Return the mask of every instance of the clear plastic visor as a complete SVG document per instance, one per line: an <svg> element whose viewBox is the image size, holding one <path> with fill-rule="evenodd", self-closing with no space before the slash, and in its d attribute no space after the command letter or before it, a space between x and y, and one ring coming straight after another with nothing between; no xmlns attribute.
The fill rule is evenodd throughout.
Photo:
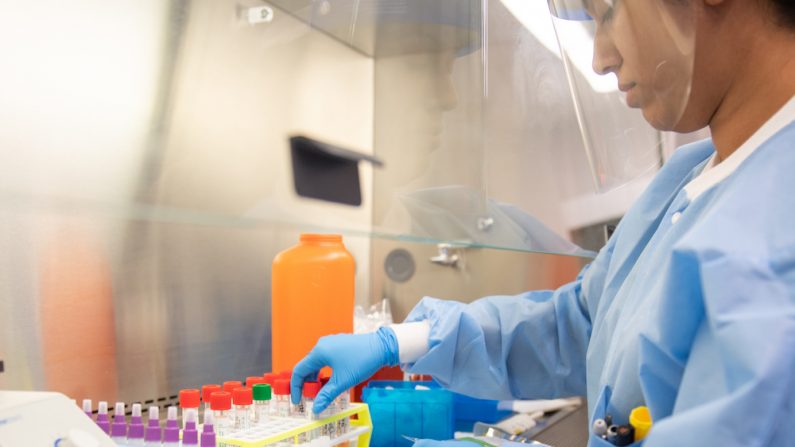
<svg viewBox="0 0 795 447"><path fill-rule="evenodd" d="M691 88L695 39L695 3L688 0L548 0L564 62L584 143L597 187L600 191L612 189L654 171L661 163L660 131L674 130L685 113Z"/></svg>

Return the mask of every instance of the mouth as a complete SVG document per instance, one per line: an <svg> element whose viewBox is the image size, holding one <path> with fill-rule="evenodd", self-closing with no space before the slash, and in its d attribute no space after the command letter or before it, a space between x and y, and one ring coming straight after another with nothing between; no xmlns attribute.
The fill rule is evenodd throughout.
<svg viewBox="0 0 795 447"><path fill-rule="evenodd" d="M628 82L630 83L620 84L619 85L619 90L625 93L627 92L636 86L636 83L634 82Z"/></svg>

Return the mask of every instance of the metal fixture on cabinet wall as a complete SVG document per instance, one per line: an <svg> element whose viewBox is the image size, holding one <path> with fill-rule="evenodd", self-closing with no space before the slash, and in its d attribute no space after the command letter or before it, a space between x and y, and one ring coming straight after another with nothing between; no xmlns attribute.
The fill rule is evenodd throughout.
<svg viewBox="0 0 795 447"><path fill-rule="evenodd" d="M384 270L388 277L393 281L401 283L405 282L412 278L415 272L416 268L413 257L409 251L405 249L399 248L389 252L384 262Z"/></svg>
<svg viewBox="0 0 795 447"><path fill-rule="evenodd" d="M448 243L441 243L437 245L438 255L430 258L430 261L439 265L453 267L457 267L460 260L459 252L462 247L455 247Z"/></svg>
<svg viewBox="0 0 795 447"><path fill-rule="evenodd" d="M253 7L246 9L245 14L249 24L253 25L263 23L267 23L272 22L274 17L274 13L273 9L267 6L259 6L257 7Z"/></svg>
<svg viewBox="0 0 795 447"><path fill-rule="evenodd" d="M478 230L483 232L487 232L491 229L494 224L494 218L490 216L486 216L478 218L477 222L477 226Z"/></svg>

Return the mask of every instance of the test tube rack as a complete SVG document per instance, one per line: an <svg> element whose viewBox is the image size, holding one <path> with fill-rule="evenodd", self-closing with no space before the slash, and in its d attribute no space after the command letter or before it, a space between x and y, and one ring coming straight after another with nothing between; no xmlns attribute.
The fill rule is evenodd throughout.
<svg viewBox="0 0 795 447"><path fill-rule="evenodd" d="M348 408L323 419L311 420L293 417L270 417L268 423L262 426L256 426L244 431L232 432L217 439L218 445L244 447L283 446L330 447L356 440L356 444L350 447L369 447L372 430L372 422L367 404L361 403L352 403ZM346 418L350 418L350 430L334 438L324 437L312 438L309 434L317 431L325 425L339 421Z"/></svg>

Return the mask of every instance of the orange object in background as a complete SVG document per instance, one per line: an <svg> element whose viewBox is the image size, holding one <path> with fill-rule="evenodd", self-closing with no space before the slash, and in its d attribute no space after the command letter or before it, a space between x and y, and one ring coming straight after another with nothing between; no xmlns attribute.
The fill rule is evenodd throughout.
<svg viewBox="0 0 795 447"><path fill-rule="evenodd" d="M299 244L278 254L273 261L272 272L272 371L291 370L314 346L322 335L353 332L355 261L344 245L341 235L301 234Z"/></svg>
<svg viewBox="0 0 795 447"><path fill-rule="evenodd" d="M40 253L39 286L42 363L44 367L44 390L61 392L72 398L116 401L118 393L118 374L116 360L116 337L111 267L106 248L96 235L96 229L81 220L60 220L52 222L42 217L40 231L45 242Z"/></svg>

